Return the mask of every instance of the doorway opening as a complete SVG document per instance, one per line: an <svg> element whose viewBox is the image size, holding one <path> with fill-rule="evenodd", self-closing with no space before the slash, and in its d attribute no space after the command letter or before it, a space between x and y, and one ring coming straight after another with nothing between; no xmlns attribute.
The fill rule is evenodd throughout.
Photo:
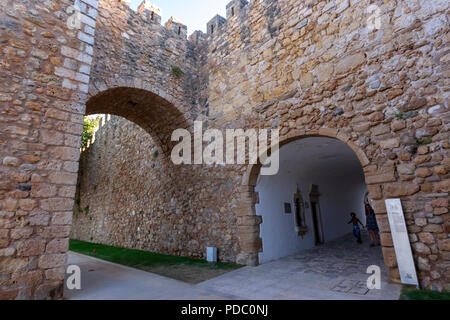
<svg viewBox="0 0 450 320"><path fill-rule="evenodd" d="M315 245L319 245L324 244L324 239L322 219L320 208L320 195L319 188L318 186L313 184L311 188L310 197L311 210L314 229Z"/></svg>
<svg viewBox="0 0 450 320"><path fill-rule="evenodd" d="M325 137L308 137L285 144L280 150L280 172L274 176L259 176L255 190L259 195L259 202L255 207L257 215L262 216L262 223L260 227L260 236L262 240L262 250L259 254L259 262L264 263L292 255L319 246L324 246L344 238L351 241L352 227L350 222L352 212L356 213L358 219L365 225L366 221L365 204L368 200L367 194L368 190L365 182L364 173L360 162L353 150L345 143L336 139ZM299 233L298 213L292 214L283 209L288 202L294 208L303 207L304 225ZM371 246L367 233L361 228L364 241L363 246ZM382 254L381 247L372 248L374 255L382 260ZM304 199L302 205L297 204L294 199ZM351 246L353 250L358 250L358 246ZM357 258L358 252L353 252Z"/></svg>

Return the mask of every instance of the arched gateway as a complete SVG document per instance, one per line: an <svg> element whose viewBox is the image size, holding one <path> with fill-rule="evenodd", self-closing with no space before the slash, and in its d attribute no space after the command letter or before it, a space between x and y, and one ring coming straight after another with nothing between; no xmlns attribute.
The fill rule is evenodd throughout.
<svg viewBox="0 0 450 320"><path fill-rule="evenodd" d="M346 175L338 175L341 186L330 179L326 179L327 175L333 176L335 173L317 165L312 168L305 167L304 171L313 170L312 175L307 179L305 175L297 177L302 183L306 183L308 188L314 186L313 182L321 179L329 188L328 193L339 193L338 197L343 197L344 206L332 201L329 206L334 208L330 214L339 216L340 221L335 219L333 223L341 224L341 230L337 230L325 240L330 241L348 233L344 228L349 217L350 212L359 210L358 218L365 222L364 209L364 203L367 186L357 178L352 177L352 173L358 177L360 171L362 175L366 177L365 182L370 184L370 172L366 169L370 164L364 152L349 140L348 136L341 134L335 129L323 128L314 132L294 131L281 139L280 146L281 154L286 147L299 141L318 139L318 141L308 145L322 149L321 156L325 159L334 158L340 150L339 155L345 155L347 168ZM241 217L239 226L242 252L241 258L246 259L253 265L258 265L260 252L264 252L260 226L263 222L263 217L259 214L256 206L262 202L261 195L255 189L260 178L261 165L251 165L242 180L243 200L239 209ZM396 263L389 254L394 249L387 241L383 241L383 251L387 253L385 260L386 264L391 270L391 277L398 282ZM295 160L296 152L307 152L308 156L312 157L311 162L303 160L299 162L298 166L311 166L312 162L319 163L321 159L315 158L320 153L316 155L307 144L288 154ZM390 236L390 229L387 223L386 211L377 206L376 211L378 221L379 219L383 240ZM322 233L316 238L322 238L319 244L324 242L322 217L310 223L310 233ZM284 251L284 255L293 254L301 248L305 249L309 247L295 246L291 249L278 248L275 256L282 257ZM290 229L277 225L283 230L280 235L271 235L270 239L276 239L294 230L294 226ZM311 200L306 202L311 206L311 219L314 220L315 202ZM282 210L280 200L273 199L269 201L276 201L280 208L271 214L279 214ZM351 164L351 153L359 160L360 168L355 163ZM368 196L372 199L379 199L379 195L374 193L372 189ZM334 170L342 170L346 169L341 163ZM331 165L333 161L323 161L322 166ZM295 169L289 168L289 176L295 175ZM285 179L280 187L293 182ZM335 150L335 154L322 150L327 148ZM303 190L305 195L311 196L310 192L315 190ZM275 182L269 177L264 177L270 184ZM259 210L267 211L273 210L272 206L268 209L264 209L260 206ZM295 193L292 190L292 194L286 195L284 199L291 197ZM344 208L348 211L342 212L335 212ZM356 185L352 187L352 181L356 181ZM332 140L341 142L333 144ZM269 217L271 221L278 218ZM349 151L341 151L347 147ZM301 181L303 176L307 182ZM303 238L305 234L297 234ZM349 191L342 193L343 189ZM286 160L283 165L288 165ZM316 224L321 224L317 229ZM334 229L330 225L329 230ZM298 189L298 180L296 180Z"/></svg>
<svg viewBox="0 0 450 320"><path fill-rule="evenodd" d="M259 229L259 225L262 223L262 219L257 214L255 205L259 200L259 196L255 189L259 176L261 165L251 165L244 176L242 182L242 190L244 193L244 200L241 204L240 211L248 220L253 222L253 224L248 224L246 229L246 224L241 225L244 242L240 245L244 248L251 248L251 251L247 252L244 250L243 255L247 255L251 256L253 260L252 264L258 264L257 256L259 251L262 249ZM363 168L368 166L370 164L364 152L354 144L350 142L348 137L343 134L339 135L337 130L327 128L323 128L314 132L296 131L295 130L288 135L280 138L280 149L292 142L302 139L314 137L326 137L336 139L345 143L349 147L350 147L358 158ZM248 239L248 243L244 243Z"/></svg>

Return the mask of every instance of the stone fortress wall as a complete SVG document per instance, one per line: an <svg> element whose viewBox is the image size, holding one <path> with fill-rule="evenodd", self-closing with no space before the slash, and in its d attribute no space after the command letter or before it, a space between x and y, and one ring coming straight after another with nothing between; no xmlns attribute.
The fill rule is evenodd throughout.
<svg viewBox="0 0 450 320"><path fill-rule="evenodd" d="M228 8L228 20L214 18L208 27L210 40L207 69L210 74L208 89L209 121L213 127L224 128L230 124L248 128L280 127L283 143L307 136L329 136L345 142L354 150L363 165L367 183L382 230L383 253L393 279L398 279L397 263L386 215L384 199L401 197L404 208L412 245L421 281L424 287L441 289L448 285L449 265L448 255L449 235L448 196L449 188L448 81L449 35L447 11L449 5L444 1L356 1L253 1L247 4L241 1L233 1ZM254 202L258 197L254 190L259 167L254 165L244 177L243 200L237 214L249 217L256 215ZM240 244L254 256L261 247L259 236L259 220L255 218L252 228L243 228ZM379 8L380 28L369 29L373 13L367 10L371 4Z"/></svg>
<svg viewBox="0 0 450 320"><path fill-rule="evenodd" d="M196 118L203 120L205 126L221 129L279 127L284 138L320 135L334 137L347 142L358 155L365 169L367 181L383 231L382 235L386 262L391 269L391 277L398 280L398 272L384 204L384 198L401 197L405 206L412 241L422 278L429 287L448 272L448 256L444 250L448 231L447 204L448 188L447 119L448 111L445 76L446 50L444 40L447 20L442 14L447 6L443 1L430 4L395 1L378 4L382 29L369 30L366 25L372 13L366 10L371 3L364 1L306 1L301 3L272 1L260 2L232 1L227 7L227 20L217 15L207 25L208 34L194 33L201 43L208 46L206 57L196 59L207 63L197 65L207 81L201 88ZM244 198L243 205L232 219L237 219L240 249L235 254L239 262L254 264L258 252L262 250L257 213L254 208L253 182L248 182L241 191ZM203 256L205 244L199 244L199 252L188 251L189 255ZM226 212L235 210L225 205L221 210ZM167 252L160 245L149 246ZM129 242L123 240L122 245L130 246ZM439 269L432 272L432 264ZM247 194L250 205L244 201ZM244 169L235 166L236 172Z"/></svg>
<svg viewBox="0 0 450 320"><path fill-rule="evenodd" d="M143 141L135 129L121 133L118 127L105 130L105 135L119 132L131 144L111 145L126 164L134 161L124 154L141 144L150 154L153 147L160 150L158 164L166 189L154 191L161 196L155 203L160 224L168 229L163 245L152 242L153 223L130 241L125 236L93 234L119 246L157 248L163 252L201 257L207 245L218 246L222 260L254 265L262 248L259 229L261 219L255 209L258 196L254 190L260 166L174 166L168 157L171 147L170 136L174 128L192 128L193 120L202 120L205 128L281 128L282 144L308 136L327 136L346 142L360 159L382 231L383 252L393 280L400 279L383 199L401 197L422 287L440 290L449 289L450 257L448 198L449 187L448 160L448 9L447 1L292 0L232 1L227 7L227 19L217 16L208 23L208 34L194 33L187 41L185 27L175 18L162 28L157 10L145 3L137 14L127 7L126 1L39 1L7 1L1 4L0 39L8 45L0 54L2 68L0 97L4 105L0 127L1 158L0 195L0 298L23 298L60 297L67 246L76 194L79 150L77 146L84 114L104 113L123 117L142 127L153 139ZM142 190L126 191L123 199L136 205L135 215L129 214L102 230L129 231L128 223L137 231L146 220L135 216L150 202ZM82 29L68 29L65 23L70 17L66 10L70 4L79 4L82 10ZM138 184L137 176L152 177L153 171L145 173L111 163L113 176L120 171ZM371 5L378 5L382 28L370 30L372 13L366 10ZM92 196L95 184L85 183L81 189ZM80 203L81 209L98 210L96 204ZM135 160L149 164L149 156L136 155ZM98 195L114 184L97 185ZM95 224L111 220L111 216L94 220ZM83 227L72 231L87 230L85 220L80 220ZM173 66L181 69L182 75L176 77ZM83 174L94 177L99 168ZM118 178L118 185L127 185L125 180ZM111 158L106 149L98 152ZM86 156L98 146L98 139ZM127 209L118 204L120 212Z"/></svg>

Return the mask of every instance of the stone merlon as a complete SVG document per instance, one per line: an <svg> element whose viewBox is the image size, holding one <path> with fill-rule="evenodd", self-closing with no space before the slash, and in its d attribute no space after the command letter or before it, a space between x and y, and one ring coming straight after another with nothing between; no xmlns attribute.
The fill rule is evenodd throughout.
<svg viewBox="0 0 450 320"><path fill-rule="evenodd" d="M212 34L216 34L218 30L220 30L227 20L223 17L219 15L217 15L207 23L207 33L211 35Z"/></svg>
<svg viewBox="0 0 450 320"><path fill-rule="evenodd" d="M197 30L189 36L189 41L193 42L194 43L199 43L205 40L207 35L201 31L199 30Z"/></svg>
<svg viewBox="0 0 450 320"><path fill-rule="evenodd" d="M248 3L248 1L244 0L233 0L226 6L227 18L228 19L229 19L235 16L238 16Z"/></svg>
<svg viewBox="0 0 450 320"><path fill-rule="evenodd" d="M167 29L172 31L178 35L178 36L183 38L187 38L187 27L185 23L184 23L180 20L172 16L166 23L165 26Z"/></svg>
<svg viewBox="0 0 450 320"><path fill-rule="evenodd" d="M138 9L138 13L144 16L149 23L161 24L162 14L162 10L158 7L150 2L146 0L145 0L139 5Z"/></svg>

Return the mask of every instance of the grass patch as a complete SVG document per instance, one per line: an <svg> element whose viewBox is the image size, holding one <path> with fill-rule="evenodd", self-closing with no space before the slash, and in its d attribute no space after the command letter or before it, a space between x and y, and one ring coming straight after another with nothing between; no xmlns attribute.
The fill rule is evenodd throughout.
<svg viewBox="0 0 450 320"><path fill-rule="evenodd" d="M183 72L180 67L176 66L172 66L172 73L175 77L180 78L183 74Z"/></svg>
<svg viewBox="0 0 450 320"><path fill-rule="evenodd" d="M450 300L450 292L444 292L442 293L434 291L422 290L418 290L414 288L406 286L404 286L401 295L400 300Z"/></svg>
<svg viewBox="0 0 450 320"><path fill-rule="evenodd" d="M70 250L85 255L111 262L158 274L179 280L195 284L218 276L241 267L240 265L220 262L215 264L211 264L204 260L161 254L138 250L120 248L98 244L90 243L77 240L70 240Z"/></svg>

